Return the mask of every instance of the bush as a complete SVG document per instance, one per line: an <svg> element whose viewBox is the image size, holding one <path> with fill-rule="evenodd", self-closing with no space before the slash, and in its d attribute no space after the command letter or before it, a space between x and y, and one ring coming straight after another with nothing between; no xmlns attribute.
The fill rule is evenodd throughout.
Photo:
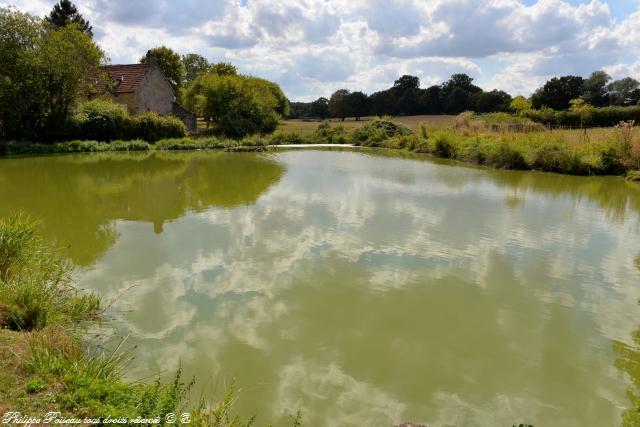
<svg viewBox="0 0 640 427"><path fill-rule="evenodd" d="M279 132L272 135L269 139L269 145L278 145L299 144L303 144L312 143L310 138L303 136L298 133L294 132L284 133L286 132Z"/></svg>
<svg viewBox="0 0 640 427"><path fill-rule="evenodd" d="M398 136L409 135L413 133L408 127L398 124L387 118L376 118L371 121L354 130L351 135L352 142L357 145L370 146L374 147L381 146L384 141L390 138Z"/></svg>
<svg viewBox="0 0 640 427"><path fill-rule="evenodd" d="M77 126L79 134L82 139L90 139L102 141L108 141L123 138L127 132L129 117L128 113L119 105L108 100L97 99L81 104L79 113L74 118L74 127Z"/></svg>
<svg viewBox="0 0 640 427"><path fill-rule="evenodd" d="M633 121L640 122L640 106L624 107L611 106L613 107L594 108L589 116L583 124L584 126L595 127L607 127L614 126L623 121ZM581 120L579 112L571 111L557 111L546 108L539 110L529 110L523 113L524 116L529 118L534 121L548 125L570 127L579 127Z"/></svg>
<svg viewBox="0 0 640 427"><path fill-rule="evenodd" d="M161 116L152 112L148 112L138 116L134 116L130 118L130 129L126 139L140 139L152 143L165 138L181 138L187 136L187 130L183 122L178 118L171 116Z"/></svg>
<svg viewBox="0 0 640 427"><path fill-rule="evenodd" d="M444 133L439 133L441 134L436 135L434 141L434 152L437 156L445 158L454 158L456 154L456 150L455 143L452 136Z"/></svg>

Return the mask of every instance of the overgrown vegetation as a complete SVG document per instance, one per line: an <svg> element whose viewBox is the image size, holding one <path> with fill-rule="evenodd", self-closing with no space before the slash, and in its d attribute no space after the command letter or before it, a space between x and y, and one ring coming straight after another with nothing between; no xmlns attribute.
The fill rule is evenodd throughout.
<svg viewBox="0 0 640 427"><path fill-rule="evenodd" d="M85 333L88 327L101 318L102 310L100 298L96 295L78 290L71 281L73 267L62 255L61 251L45 243L38 235L36 222L21 214L0 220L0 361L0 407L30 415L39 415L53 409L60 411L65 418L97 418L157 419L159 424L165 424L166 414L187 412L191 413L191 424L199 426L239 427L253 425L254 417L244 420L233 413L237 394L231 386L220 400L189 405L186 395L195 381L184 382L180 368L171 382L157 380L152 383L130 382L123 380L125 366L130 356L130 351L123 351L124 340L107 351L88 340ZM300 425L300 416L294 419L294 425Z"/></svg>

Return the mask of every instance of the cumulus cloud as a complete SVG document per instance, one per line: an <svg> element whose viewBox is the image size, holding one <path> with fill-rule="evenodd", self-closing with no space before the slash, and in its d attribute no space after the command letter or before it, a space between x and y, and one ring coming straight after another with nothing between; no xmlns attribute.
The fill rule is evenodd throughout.
<svg viewBox="0 0 640 427"><path fill-rule="evenodd" d="M612 0L584 0L578 3L567 0L538 0L532 3L521 0L291 0L275 2L264 0L190 0L179 2L170 1L78 0L78 6L94 26L96 38L114 62L136 61L148 48L161 44L169 45L181 53L200 52L213 61L234 61L242 71L274 79L281 84L290 99L309 100L343 87L370 92L387 87L402 73L418 74L425 84L439 84L455 72L466 72L477 78L485 89L495 88L528 94L552 75L565 74L585 75L602 68L639 77L637 65L640 42L640 6L626 7L623 14ZM0 0L0 5L12 5L43 17L50 8L50 2L41 0ZM418 67L426 62L436 64L428 69ZM500 66L482 69L489 61Z"/></svg>

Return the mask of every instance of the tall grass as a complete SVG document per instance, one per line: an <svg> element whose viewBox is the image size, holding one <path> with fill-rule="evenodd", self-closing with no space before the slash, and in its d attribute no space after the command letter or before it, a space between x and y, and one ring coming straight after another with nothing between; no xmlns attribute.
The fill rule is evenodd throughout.
<svg viewBox="0 0 640 427"><path fill-rule="evenodd" d="M40 329L52 324L87 320L97 316L100 310L100 302L98 297L92 294L79 292L73 285L71 280L72 266L58 251L45 244L37 233L37 223L24 215L17 214L0 221L0 327L15 330L27 330Z"/></svg>

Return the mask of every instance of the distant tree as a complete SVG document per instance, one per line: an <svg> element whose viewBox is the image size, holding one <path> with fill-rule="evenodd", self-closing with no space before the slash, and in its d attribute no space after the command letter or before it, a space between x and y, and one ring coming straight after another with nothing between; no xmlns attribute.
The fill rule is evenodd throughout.
<svg viewBox="0 0 640 427"><path fill-rule="evenodd" d="M496 112L505 112L509 110L509 107L512 100L511 96L503 91L493 90L489 92L478 92L473 95L474 110L481 113Z"/></svg>
<svg viewBox="0 0 640 427"><path fill-rule="evenodd" d="M477 93L482 91L482 89L472 83L474 79L469 76L465 74L453 74L447 82L443 83L442 90L445 96L447 96L455 89L461 89L466 92L470 94Z"/></svg>
<svg viewBox="0 0 640 427"><path fill-rule="evenodd" d="M309 115L314 116L312 117L317 117L324 120L325 118L329 117L329 101L326 97L321 97L311 103L309 107Z"/></svg>
<svg viewBox="0 0 640 427"><path fill-rule="evenodd" d="M522 95L518 95L512 100L508 108L516 113L516 114L521 115L526 112L532 110L532 103Z"/></svg>
<svg viewBox="0 0 640 427"><path fill-rule="evenodd" d="M348 95L348 102L350 115L354 117L356 121L359 121L361 117L369 115L370 110L369 105L369 100L366 94L360 91L356 91Z"/></svg>
<svg viewBox="0 0 640 427"><path fill-rule="evenodd" d="M442 100L442 91L441 86L432 86L421 92L419 102L420 109L421 113L428 114L442 114L444 111Z"/></svg>
<svg viewBox="0 0 640 427"><path fill-rule="evenodd" d="M569 104L572 99L579 98L583 91L584 78L577 76L564 76L559 78L555 77L546 82L544 86L537 90L532 97L532 103L534 107L538 109L544 106L550 107L555 110L565 110L569 108Z"/></svg>
<svg viewBox="0 0 640 427"><path fill-rule="evenodd" d="M185 77L185 67L179 54L165 46L161 46L152 49L147 53L153 55L165 77L171 84L176 91L182 87ZM140 63L147 63L147 56L145 56L140 59Z"/></svg>
<svg viewBox="0 0 640 427"><path fill-rule="evenodd" d="M397 79L394 83L393 88L403 91L410 89L418 89L420 85L420 81L418 77L409 75L404 75Z"/></svg>
<svg viewBox="0 0 640 427"><path fill-rule="evenodd" d="M71 23L76 24L79 28L90 36L93 37L92 27L88 21L84 19L82 15L78 11L75 5L70 0L60 0L59 3L55 4L50 14L44 19L56 28L61 28L66 26Z"/></svg>
<svg viewBox="0 0 640 427"><path fill-rule="evenodd" d="M612 104L620 106L637 105L640 99L640 83L636 80L630 77L627 77L613 82L608 85L607 88Z"/></svg>
<svg viewBox="0 0 640 427"><path fill-rule="evenodd" d="M222 62L218 62L210 66L210 72L217 75L222 76L226 76L237 75L237 70L236 66L235 66L230 63Z"/></svg>
<svg viewBox="0 0 640 427"><path fill-rule="evenodd" d="M393 115L397 114L397 98L395 93L390 89L388 90L381 91L373 93L369 97L369 102L371 113L374 115L382 116L385 115Z"/></svg>
<svg viewBox="0 0 640 427"><path fill-rule="evenodd" d="M346 89L340 89L333 93L330 98L328 105L330 114L332 117L341 118L343 122L351 113L349 99L350 91Z"/></svg>
<svg viewBox="0 0 640 427"><path fill-rule="evenodd" d="M590 76L590 77L584 80L582 98L595 107L601 107L608 104L608 100L607 85L612 78L604 71L595 71Z"/></svg>
<svg viewBox="0 0 640 427"><path fill-rule="evenodd" d="M467 91L460 87L454 87L445 98L444 107L444 111L448 114L458 114L472 109L472 100L471 93Z"/></svg>
<svg viewBox="0 0 640 427"><path fill-rule="evenodd" d="M211 67L207 59L201 55L192 53L182 56L182 60L185 70L183 86L187 86L200 75L209 72Z"/></svg>

